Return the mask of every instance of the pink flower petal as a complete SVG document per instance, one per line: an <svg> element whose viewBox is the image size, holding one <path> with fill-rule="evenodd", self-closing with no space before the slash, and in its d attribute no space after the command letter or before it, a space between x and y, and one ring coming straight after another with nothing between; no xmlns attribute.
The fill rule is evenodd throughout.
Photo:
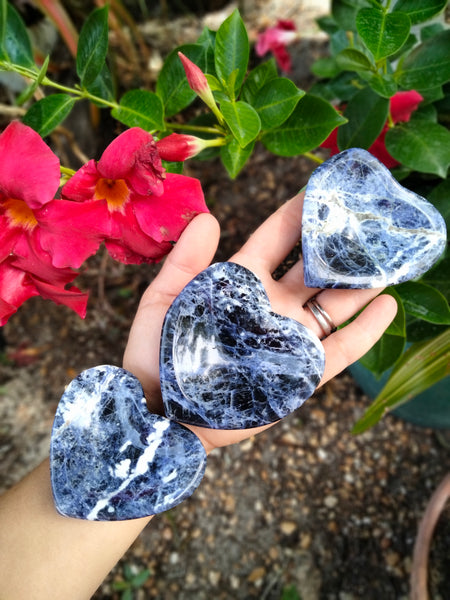
<svg viewBox="0 0 450 600"><path fill-rule="evenodd" d="M392 118L395 123L402 121L406 122L410 120L411 115L418 107L423 98L419 93L414 90L410 90L412 91L398 92L390 99L390 109Z"/></svg>
<svg viewBox="0 0 450 600"><path fill-rule="evenodd" d="M163 191L164 170L153 137L147 132L135 126L121 134L107 147L97 165L98 171L102 177L109 179L125 179L136 193L140 195L154 194L159 196Z"/></svg>
<svg viewBox="0 0 450 600"><path fill-rule="evenodd" d="M144 199L135 202L135 212L137 221L144 232L158 242L167 241L177 241L182 232L191 220L198 214L204 212L209 212L205 202L200 182L196 179L186 176L168 173L164 185L164 192L163 196L152 198L150 202Z"/></svg>
<svg viewBox="0 0 450 600"><path fill-rule="evenodd" d="M8 320L11 315L15 313L20 306L30 297L38 295L38 292L30 280L26 273L11 266L7 262L0 264L0 326L3 326Z"/></svg>
<svg viewBox="0 0 450 600"><path fill-rule="evenodd" d="M127 264L136 264L157 262L172 250L172 245L168 242L159 242L142 230L135 216L135 206L129 205L125 213L115 213L113 217L115 226L115 238L105 240L105 244L110 254L114 259ZM151 206L153 198L144 200Z"/></svg>
<svg viewBox="0 0 450 600"><path fill-rule="evenodd" d="M24 200L30 208L37 208L52 200L59 187L60 169L59 160L42 139L34 130L18 121L14 121L8 125L0 136L0 194L6 197Z"/></svg>
<svg viewBox="0 0 450 600"><path fill-rule="evenodd" d="M82 292L74 286L67 290L57 286L54 286L48 283L35 278L31 277L37 291L40 296L45 299L51 300L57 304L64 305L76 312L81 318L85 318L87 308L88 294Z"/></svg>
<svg viewBox="0 0 450 600"><path fill-rule="evenodd" d="M96 253L104 238L115 235L113 222L105 201L86 202L82 203L65 200L54 200L37 213L40 225L39 238L42 248L52 256L52 265L59 268L66 267L79 268L86 259Z"/></svg>
<svg viewBox="0 0 450 600"><path fill-rule="evenodd" d="M92 200L94 197L96 183L100 177L95 160L91 160L81 167L68 181L63 187L61 191L62 198L76 202L84 202Z"/></svg>

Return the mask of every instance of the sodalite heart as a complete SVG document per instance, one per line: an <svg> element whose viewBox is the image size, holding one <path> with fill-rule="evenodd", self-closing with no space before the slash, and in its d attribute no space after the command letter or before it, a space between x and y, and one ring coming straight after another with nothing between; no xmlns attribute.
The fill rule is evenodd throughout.
<svg viewBox="0 0 450 600"><path fill-rule="evenodd" d="M100 366L83 372L69 384L59 403L53 427L50 456L52 489L56 508L62 515L91 520L125 520L147 516L170 509L192 494L202 479L206 463L206 453L199 439L188 429L163 417L148 412L142 388L138 380L129 372L114 366Z"/></svg>
<svg viewBox="0 0 450 600"><path fill-rule="evenodd" d="M370 288L388 286L419 277L435 263L444 250L446 242L446 229L444 219L428 201L403 187L395 180L387 168L365 150L355 148L344 151L325 162L314 171L306 188L302 221L302 248L304 263L304 280L306 286L321 288Z"/></svg>
<svg viewBox="0 0 450 600"><path fill-rule="evenodd" d="M164 404L167 417L182 422L219 429L241 429L255 427L279 420L299 407L314 391L322 376L324 367L324 349L318 338L300 323L272 312L269 300L259 279L248 269L233 263L218 263L205 270L187 285L170 307L164 322L161 341L160 376Z"/></svg>

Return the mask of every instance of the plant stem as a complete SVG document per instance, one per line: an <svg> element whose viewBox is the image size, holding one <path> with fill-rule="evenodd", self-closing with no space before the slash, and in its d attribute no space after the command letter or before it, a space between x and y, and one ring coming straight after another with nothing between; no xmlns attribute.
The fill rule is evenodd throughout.
<svg viewBox="0 0 450 600"><path fill-rule="evenodd" d="M225 136L225 133L219 129L214 127L202 126L191 125L178 123L166 123L166 126L170 129L179 129L189 131L194 131L214 134L219 135Z"/></svg>
<svg viewBox="0 0 450 600"><path fill-rule="evenodd" d="M322 164L324 161L324 160L310 152L304 152L303 155L304 156L309 159L318 164Z"/></svg>

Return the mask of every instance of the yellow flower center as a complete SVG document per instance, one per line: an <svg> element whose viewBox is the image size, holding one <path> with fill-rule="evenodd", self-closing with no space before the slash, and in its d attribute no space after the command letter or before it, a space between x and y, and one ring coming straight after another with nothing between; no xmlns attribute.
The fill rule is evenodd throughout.
<svg viewBox="0 0 450 600"><path fill-rule="evenodd" d="M8 218L11 225L14 226L19 227L28 231L32 231L36 227L38 223L32 210L26 203L25 201L12 198L8 198L2 202L5 213Z"/></svg>
<svg viewBox="0 0 450 600"><path fill-rule="evenodd" d="M116 179L118 180L102 178L97 181L94 196L97 200L106 199L110 211L121 211L129 198L129 189L124 179Z"/></svg>

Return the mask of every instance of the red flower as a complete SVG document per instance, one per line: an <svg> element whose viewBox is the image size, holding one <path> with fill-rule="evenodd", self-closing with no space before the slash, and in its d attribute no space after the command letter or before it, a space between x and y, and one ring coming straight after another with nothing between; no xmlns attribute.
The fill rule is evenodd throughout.
<svg viewBox="0 0 450 600"><path fill-rule="evenodd" d="M418 92L411 90L412 91L398 92L390 98L390 113L393 123L397 123L401 121L406 122L410 120L411 115L418 107L423 98ZM379 136L367 150L387 167L392 168L400 164L388 152L385 145L385 137L390 125L387 121ZM320 146L331 150L330 157L340 152L337 142L337 127Z"/></svg>
<svg viewBox="0 0 450 600"><path fill-rule="evenodd" d="M189 177L164 172L155 142L150 134L139 128L131 128L123 133L110 144L98 162L91 160L78 171L65 185L62 190L63 203L58 208L61 220L67 222L68 231L67 238L90 229L92 243L102 239L112 257L124 263L156 262L168 253L190 220L201 212L208 212L199 181ZM66 238L49 238L44 242L59 266L80 266L82 255L66 253ZM51 219L56 214L51 211Z"/></svg>
<svg viewBox="0 0 450 600"><path fill-rule="evenodd" d="M268 51L272 52L281 70L285 72L291 71L292 65L290 56L285 47L297 40L299 36L296 30L296 26L294 22L290 20L279 20L276 26L267 29L258 35L255 49L257 56L264 56Z"/></svg>
<svg viewBox="0 0 450 600"><path fill-rule="evenodd" d="M82 316L85 314L87 295L74 288L66 291L65 286L75 278L77 273L71 269L56 269L52 263L52 258L41 245L41 213L54 202L53 198L59 186L60 170L58 159L35 131L19 122L12 122L0 136L0 324L4 324L7 320L27 298L37 295L65 304ZM59 225L54 223L48 226L53 235Z"/></svg>

